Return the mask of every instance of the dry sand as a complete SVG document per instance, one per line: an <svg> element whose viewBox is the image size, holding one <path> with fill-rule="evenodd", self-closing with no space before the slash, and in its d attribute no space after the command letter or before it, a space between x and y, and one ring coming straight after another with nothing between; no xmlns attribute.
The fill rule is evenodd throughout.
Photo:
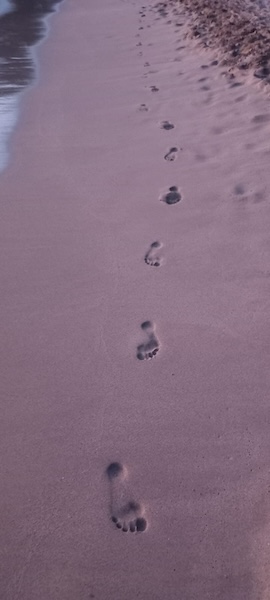
<svg viewBox="0 0 270 600"><path fill-rule="evenodd" d="M255 77L262 80L266 83L270 83L270 13L268 0L218 0L169 0L158 4L159 14L165 17L169 6L173 8L174 13L188 15L187 22L189 26L188 35L198 40L200 45L205 48L210 47L222 50L222 64L238 67L243 73L252 71Z"/></svg>
<svg viewBox="0 0 270 600"><path fill-rule="evenodd" d="M3 405L0 434L2 463L1 524L2 544L0 594L4 600L248 600L269 600L270 480L269 476L270 294L270 101L255 88L225 76L210 51L196 50L184 35L185 21L161 16L147 0L143 11L138 0L69 0L54 19L50 40L39 51L42 76L37 86L25 95L20 121L13 139L10 166L1 174L1 279L2 283L1 386Z"/></svg>

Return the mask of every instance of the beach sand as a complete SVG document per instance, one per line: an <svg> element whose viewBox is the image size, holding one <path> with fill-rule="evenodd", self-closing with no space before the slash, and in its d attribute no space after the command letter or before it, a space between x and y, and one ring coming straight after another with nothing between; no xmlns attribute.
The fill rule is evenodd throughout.
<svg viewBox="0 0 270 600"><path fill-rule="evenodd" d="M24 94L18 126L11 140L9 165L1 175L1 279L2 283L1 388L3 407L0 430L2 480L1 509L2 544L0 594L4 600L165 600L267 600L269 596L269 533L270 527L269 480L270 440L269 432L270 190L270 110L268 97L256 87L232 77L217 62L213 51L196 48L185 34L187 23L169 9L165 19L149 0L142 5L138 0L67 0L53 19L49 41L39 49L40 78L36 86Z"/></svg>
<svg viewBox="0 0 270 600"><path fill-rule="evenodd" d="M188 17L188 36L198 40L199 45L205 48L209 47L221 50L222 54L222 64L236 67L244 73L252 70L255 77L262 80L268 84L270 80L270 18L269 3L265 0L226 0L226 4L221 0L171 0L160 2L158 6L159 14L165 17L169 6L173 9L174 14L178 15L183 14Z"/></svg>

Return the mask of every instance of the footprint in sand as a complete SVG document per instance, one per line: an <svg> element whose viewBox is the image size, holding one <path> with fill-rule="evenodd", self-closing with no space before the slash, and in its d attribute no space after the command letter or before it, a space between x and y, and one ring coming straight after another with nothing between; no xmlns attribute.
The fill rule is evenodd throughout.
<svg viewBox="0 0 270 600"><path fill-rule="evenodd" d="M169 151L165 154L164 159L168 161L174 161L176 159L178 151L178 148L176 147L171 147Z"/></svg>
<svg viewBox="0 0 270 600"><path fill-rule="evenodd" d="M252 118L252 122L258 124L263 124L269 122L270 118L270 114L260 114L258 115L257 115Z"/></svg>
<svg viewBox="0 0 270 600"><path fill-rule="evenodd" d="M146 321L141 324L141 329L145 332L149 340L143 344L142 344L137 347L137 359L142 360L153 358L157 353L159 349L159 343L157 338L154 332L154 325L150 321Z"/></svg>
<svg viewBox="0 0 270 600"><path fill-rule="evenodd" d="M162 259L161 258L158 251L162 246L162 244L158 241L154 241L151 245L144 258L145 263L151 266L159 267L161 264Z"/></svg>
<svg viewBox="0 0 270 600"><path fill-rule="evenodd" d="M241 82L237 82L237 81L235 82L229 85L231 86L229 86L231 89L236 88L237 88L243 85L243 83Z"/></svg>
<svg viewBox="0 0 270 600"><path fill-rule="evenodd" d="M177 203L181 201L182 199L182 197L179 191L177 186L171 186L168 191L168 192L163 195L160 199L162 201L168 204L168 205L172 205Z"/></svg>
<svg viewBox="0 0 270 600"><path fill-rule="evenodd" d="M168 121L166 120L167 121L163 121L161 125L161 128L168 131L169 130L173 129L174 127L174 125Z"/></svg>
<svg viewBox="0 0 270 600"><path fill-rule="evenodd" d="M110 509L111 519L118 529L122 530L124 532L130 532L134 533L139 532L144 532L147 528L148 523L144 516L144 510L141 504L136 501L134 501L129 489L127 482L127 470L120 462L113 462L106 468L106 474L109 481L110 503Z"/></svg>
<svg viewBox="0 0 270 600"><path fill-rule="evenodd" d="M159 90L159 88L154 85L150 86L151 91L154 92L158 92Z"/></svg>
<svg viewBox="0 0 270 600"><path fill-rule="evenodd" d="M244 185L240 183L240 184L235 185L234 190L234 194L240 196L240 195L244 195L245 193L245 189Z"/></svg>
<svg viewBox="0 0 270 600"><path fill-rule="evenodd" d="M141 104L138 110L141 112L145 112L149 110L147 106L145 105L147 104L142 103L144 104Z"/></svg>

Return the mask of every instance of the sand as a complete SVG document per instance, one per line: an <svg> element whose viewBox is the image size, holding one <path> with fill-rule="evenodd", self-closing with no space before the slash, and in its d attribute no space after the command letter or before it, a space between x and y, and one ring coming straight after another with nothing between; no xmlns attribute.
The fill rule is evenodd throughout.
<svg viewBox="0 0 270 600"><path fill-rule="evenodd" d="M7 600L137 600L267 600L269 596L269 470L270 448L269 426L270 192L270 101L257 88L233 79L216 63L214 53L196 48L184 35L187 23L171 13L164 19L148 0L143 5L137 0L68 0L52 19L50 39L39 49L40 78L37 86L24 94L19 123L11 141L9 165L1 175L1 393L3 406L0 433L1 455L1 597Z"/></svg>
<svg viewBox="0 0 270 600"><path fill-rule="evenodd" d="M262 80L267 85L270 81L270 18L269 3L265 0L226 0L226 3L222 0L169 0L158 4L159 14L165 17L169 6L173 9L174 13L188 16L188 35L197 40L200 45L205 48L211 48L222 51L222 64L240 69L243 74L252 72L255 77Z"/></svg>

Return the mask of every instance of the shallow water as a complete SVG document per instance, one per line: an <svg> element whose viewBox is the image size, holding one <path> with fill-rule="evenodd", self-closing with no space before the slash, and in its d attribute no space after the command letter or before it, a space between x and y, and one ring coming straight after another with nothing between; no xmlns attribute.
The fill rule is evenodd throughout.
<svg viewBox="0 0 270 600"><path fill-rule="evenodd" d="M4 14L11 12L14 8L14 6L10 0L1 0L0 3L0 16L2 16Z"/></svg>
<svg viewBox="0 0 270 600"><path fill-rule="evenodd" d="M8 141L18 118L19 95L34 81L36 74L36 62L32 48L42 40L47 32L46 17L55 10L61 0L43 0L39 2L35 0L1 0L0 5L0 174L8 164Z"/></svg>

